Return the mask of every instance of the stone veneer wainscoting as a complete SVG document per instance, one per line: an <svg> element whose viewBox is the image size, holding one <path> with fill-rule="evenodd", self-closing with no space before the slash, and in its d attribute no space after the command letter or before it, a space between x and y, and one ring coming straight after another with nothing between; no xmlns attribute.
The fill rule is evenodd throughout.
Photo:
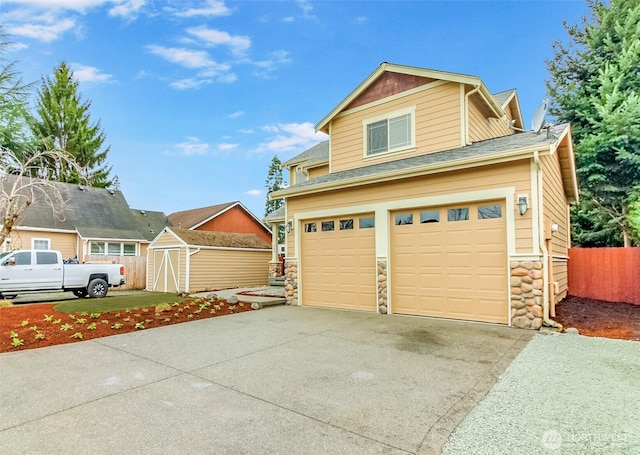
<svg viewBox="0 0 640 455"><path fill-rule="evenodd" d="M293 259L286 259L285 264L285 277L286 303L289 305L299 305L298 298L298 279L297 260Z"/></svg>
<svg viewBox="0 0 640 455"><path fill-rule="evenodd" d="M388 314L388 308L387 301L388 303L387 290L387 263L386 259L380 259L380 257L377 261L377 287L378 309L379 314Z"/></svg>
<svg viewBox="0 0 640 455"><path fill-rule="evenodd" d="M513 326L521 328L529 328L537 330L541 328L543 323L543 263L540 261L513 261L510 263L511 275L510 283L511 285L511 321Z"/></svg>

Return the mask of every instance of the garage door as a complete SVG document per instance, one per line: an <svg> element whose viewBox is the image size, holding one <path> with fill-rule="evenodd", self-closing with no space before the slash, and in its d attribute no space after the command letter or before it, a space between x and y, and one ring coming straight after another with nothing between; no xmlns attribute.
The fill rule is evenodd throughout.
<svg viewBox="0 0 640 455"><path fill-rule="evenodd" d="M375 252L375 231L373 214L366 215L331 217L303 221L301 236L301 304L306 305L372 311L376 311L376 275Z"/></svg>
<svg viewBox="0 0 640 455"><path fill-rule="evenodd" d="M430 316L500 323L508 323L506 226L503 201L481 202L451 206L408 210L391 213L391 283L392 309L394 313Z"/></svg>

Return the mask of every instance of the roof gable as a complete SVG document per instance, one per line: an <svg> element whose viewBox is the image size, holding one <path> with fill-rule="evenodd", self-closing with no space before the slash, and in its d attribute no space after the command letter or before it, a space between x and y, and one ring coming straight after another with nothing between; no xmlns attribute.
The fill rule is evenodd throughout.
<svg viewBox="0 0 640 455"><path fill-rule="evenodd" d="M441 81L458 83L478 87L490 109L498 114L502 112L501 108L485 86L480 78L468 75L392 64L384 62L366 79L326 116L316 125L316 131L322 131L328 134L328 126L332 119L342 112L356 105L360 106L364 104L363 100L379 100L387 96L409 90L409 87L416 88L434 81ZM376 87L384 87L384 91L375 91Z"/></svg>
<svg viewBox="0 0 640 455"><path fill-rule="evenodd" d="M239 203L238 201L234 201L225 203L204 207L183 211L173 213L167 216L172 225L179 228L190 229L194 229L198 226L207 222L219 215L233 206Z"/></svg>

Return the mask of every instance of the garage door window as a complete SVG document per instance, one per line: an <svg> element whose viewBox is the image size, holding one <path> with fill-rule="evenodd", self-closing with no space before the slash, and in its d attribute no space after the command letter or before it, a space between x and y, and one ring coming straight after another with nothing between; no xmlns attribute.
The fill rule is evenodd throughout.
<svg viewBox="0 0 640 455"><path fill-rule="evenodd" d="M354 229L354 226L353 219L348 219L346 220L340 220L340 230L350 230Z"/></svg>
<svg viewBox="0 0 640 455"><path fill-rule="evenodd" d="M396 214L395 217L395 225L409 225L413 224L413 213L402 213L400 214Z"/></svg>
<svg viewBox="0 0 640 455"><path fill-rule="evenodd" d="M498 204L493 205L478 206L478 219L485 219L502 218L502 206Z"/></svg>
<svg viewBox="0 0 640 455"><path fill-rule="evenodd" d="M317 227L316 223L305 223L304 228L304 232L308 233L315 232L317 231Z"/></svg>
<svg viewBox="0 0 640 455"><path fill-rule="evenodd" d="M323 221L322 224L322 231L334 231L335 224L334 221Z"/></svg>
<svg viewBox="0 0 640 455"><path fill-rule="evenodd" d="M432 210L428 211L422 211L420 214L420 222L421 224L428 223L436 223L440 221L440 214L439 210Z"/></svg>
<svg viewBox="0 0 640 455"><path fill-rule="evenodd" d="M469 220L469 208L455 208L453 209L448 209L447 217L449 222L460 221L464 221Z"/></svg>
<svg viewBox="0 0 640 455"><path fill-rule="evenodd" d="M363 229L374 228L375 224L375 218L373 217L361 217L363 218L359 218L359 229Z"/></svg>

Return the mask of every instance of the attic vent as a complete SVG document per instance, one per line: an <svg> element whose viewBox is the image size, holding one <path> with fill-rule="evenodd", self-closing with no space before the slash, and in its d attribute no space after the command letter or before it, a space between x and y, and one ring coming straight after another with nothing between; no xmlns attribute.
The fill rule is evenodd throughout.
<svg viewBox="0 0 640 455"><path fill-rule="evenodd" d="M151 233L154 233L154 230L153 229L149 229L150 234Z"/></svg>
<svg viewBox="0 0 640 455"><path fill-rule="evenodd" d="M140 210L140 214L145 215L146 215L146 212L144 210Z"/></svg>
<svg viewBox="0 0 640 455"><path fill-rule="evenodd" d="M115 190L111 189L107 191L112 195L115 195Z"/></svg>
<svg viewBox="0 0 640 455"><path fill-rule="evenodd" d="M80 185L79 184L78 189L81 191L85 191L86 188L84 187L86 186Z"/></svg>

